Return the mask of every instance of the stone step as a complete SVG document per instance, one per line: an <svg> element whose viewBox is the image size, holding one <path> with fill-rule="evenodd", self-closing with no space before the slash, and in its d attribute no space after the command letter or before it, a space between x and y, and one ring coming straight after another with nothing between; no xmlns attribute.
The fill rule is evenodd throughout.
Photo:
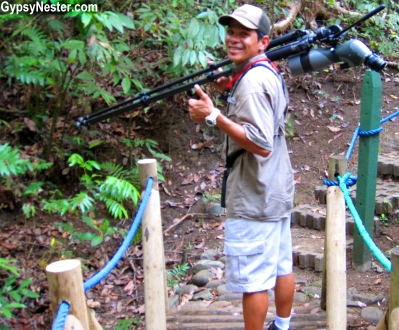
<svg viewBox="0 0 399 330"><path fill-rule="evenodd" d="M378 177L376 183L377 184L376 189L375 212L376 215L386 214L392 214L395 208L399 207L399 182L394 181L388 182ZM322 205L326 205L326 200L327 186L326 185L322 186L316 186L314 192L315 199ZM349 187L351 199L354 204L356 203L356 185Z"/></svg>
<svg viewBox="0 0 399 330"><path fill-rule="evenodd" d="M174 309L167 312L167 323L168 329L205 329L209 330L218 329L230 329L228 330L238 329L243 330L243 322L242 307L238 307L228 306L229 307L215 309L203 308L189 308L178 310ZM298 306L293 308L295 312L292 316L290 325L291 329L326 329L326 312L317 307L314 308ZM270 322L274 320L275 316L275 305L269 307L268 314L266 318L264 330L269 328Z"/></svg>
<svg viewBox="0 0 399 330"><path fill-rule="evenodd" d="M397 152L391 152L393 153L381 154L378 157L378 175L383 176L389 176L395 179L399 179L399 153Z"/></svg>
<svg viewBox="0 0 399 330"><path fill-rule="evenodd" d="M298 226L302 227L321 231L325 231L326 217L326 209L325 205L320 205L300 204L293 209L291 221L293 226ZM346 235L353 235L355 227L355 223L352 215L349 210L346 210ZM380 229L381 220L377 217L375 217L374 222L374 230L376 231Z"/></svg>

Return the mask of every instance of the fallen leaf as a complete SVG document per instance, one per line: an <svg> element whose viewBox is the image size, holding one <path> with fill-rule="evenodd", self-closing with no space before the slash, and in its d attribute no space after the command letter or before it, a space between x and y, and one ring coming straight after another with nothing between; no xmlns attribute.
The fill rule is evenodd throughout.
<svg viewBox="0 0 399 330"><path fill-rule="evenodd" d="M171 207L178 207L178 204L172 201L166 200L165 203L166 204Z"/></svg>
<svg viewBox="0 0 399 330"><path fill-rule="evenodd" d="M184 181L180 184L183 185L187 185L193 182L193 174L189 174L187 178L183 180Z"/></svg>
<svg viewBox="0 0 399 330"><path fill-rule="evenodd" d="M179 311L183 305L184 305L192 299L193 295L185 294L182 296L181 297L181 301L179 305L178 304L177 308Z"/></svg>
<svg viewBox="0 0 399 330"><path fill-rule="evenodd" d="M96 35L94 34L93 33L87 43L88 46L91 46L96 40Z"/></svg>
<svg viewBox="0 0 399 330"><path fill-rule="evenodd" d="M320 309L319 307L315 307L310 311L310 315L312 315L317 314Z"/></svg>
<svg viewBox="0 0 399 330"><path fill-rule="evenodd" d="M27 118L24 118L24 123L28 128L31 131L36 132L36 126L35 122L34 122L31 120Z"/></svg>
<svg viewBox="0 0 399 330"><path fill-rule="evenodd" d="M203 238L202 241L200 244L196 245L194 245L194 248L199 249L203 248L204 244L205 246L205 241Z"/></svg>
<svg viewBox="0 0 399 330"><path fill-rule="evenodd" d="M211 229L215 229L214 228L219 226L221 225L217 222L213 222L209 224L209 226Z"/></svg>
<svg viewBox="0 0 399 330"><path fill-rule="evenodd" d="M399 98L398 97L394 95L390 95L391 98L395 99Z"/></svg>
<svg viewBox="0 0 399 330"><path fill-rule="evenodd" d="M95 301L92 299L88 299L87 302L87 306L90 308L94 308L99 307L101 306L100 302L96 301Z"/></svg>
<svg viewBox="0 0 399 330"><path fill-rule="evenodd" d="M219 267L215 269L216 268L211 267L209 270L214 274L215 274L216 279L222 279L224 274L223 270L220 268Z"/></svg>
<svg viewBox="0 0 399 330"><path fill-rule="evenodd" d="M132 295L135 290L136 290L136 286L134 284L132 280L124 287L124 291L128 294L126 295Z"/></svg>
<svg viewBox="0 0 399 330"><path fill-rule="evenodd" d="M342 130L338 127L332 126L327 126L328 129L333 132L339 132Z"/></svg>
<svg viewBox="0 0 399 330"><path fill-rule="evenodd" d="M334 138L329 140L328 143L329 143L336 140L338 138L342 136L344 134L342 132L334 136Z"/></svg>
<svg viewBox="0 0 399 330"><path fill-rule="evenodd" d="M138 312L140 315L145 314L145 304L142 305L135 311Z"/></svg>
<svg viewBox="0 0 399 330"><path fill-rule="evenodd" d="M163 184L161 185L164 191L167 195L172 196L172 195L168 190L167 188L166 190L166 188Z"/></svg>
<svg viewBox="0 0 399 330"><path fill-rule="evenodd" d="M360 301L357 301L357 305L362 308L367 307L367 305Z"/></svg>

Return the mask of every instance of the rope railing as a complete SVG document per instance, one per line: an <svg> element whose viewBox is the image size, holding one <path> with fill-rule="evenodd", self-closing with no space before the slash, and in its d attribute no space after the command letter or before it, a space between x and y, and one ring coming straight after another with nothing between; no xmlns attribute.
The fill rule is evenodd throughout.
<svg viewBox="0 0 399 330"><path fill-rule="evenodd" d="M381 252L372 239L364 226L362 221L356 209L350 196L350 190L347 188L357 183L357 178L349 173L346 173L342 178L338 176L338 181L331 181L327 179L324 180L324 184L328 186L339 186L344 196L345 201L354 219L355 223L360 235L379 262L389 271L391 271L391 263L387 257ZM380 128L368 131L360 131L360 127L357 127L355 131L346 155L345 157L347 161L349 160L354 148L358 136L371 136L380 133L383 129L381 126ZM399 115L399 111L396 112L386 117L380 121L380 125L384 123Z"/></svg>
<svg viewBox="0 0 399 330"><path fill-rule="evenodd" d="M52 330L64 329L65 325L66 317L68 316L70 309L70 304L64 301L59 305L57 312L57 314L52 326Z"/></svg>
<svg viewBox="0 0 399 330"><path fill-rule="evenodd" d="M360 127L357 127L354 132L351 142L346 155L346 159L348 162L350 158L354 149L357 139L360 136L371 136L377 134L379 134L383 129L384 128L380 127L376 129L368 131L360 131ZM380 125L386 122L399 115L399 111L396 111L396 112L384 118L380 121Z"/></svg>
<svg viewBox="0 0 399 330"><path fill-rule="evenodd" d="M379 249L371 238L369 234L363 224L361 219L358 214L356 209L350 196L350 192L347 186L347 179L350 174L346 173L342 178L338 176L339 184L341 191L343 192L344 198L353 217L360 234L368 246L375 256L384 267L389 271L391 271L391 263L385 255Z"/></svg>
<svg viewBox="0 0 399 330"><path fill-rule="evenodd" d="M147 181L145 191L140 205L133 222L128 232L119 249L105 267L96 274L82 284L85 292L90 289L96 285L110 273L112 269L116 266L128 248L135 235L140 224L150 196L154 181L151 176ZM66 318L68 315L70 308L69 303L63 301L59 306L55 320L53 323L52 330L60 330L64 329Z"/></svg>

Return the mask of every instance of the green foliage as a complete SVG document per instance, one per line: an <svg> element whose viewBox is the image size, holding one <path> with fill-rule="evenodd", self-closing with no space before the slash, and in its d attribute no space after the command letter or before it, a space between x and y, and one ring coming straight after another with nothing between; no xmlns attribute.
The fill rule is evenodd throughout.
<svg viewBox="0 0 399 330"><path fill-rule="evenodd" d="M198 66L207 67L207 58L214 59L215 51L224 41L225 31L224 27L218 24L217 19L222 10L218 6L222 4L222 1L206 1L196 2L192 0L182 1L172 1L172 7L169 1L160 0L156 2L151 2L148 4L142 3L136 12L139 16L136 25L142 27L145 32L148 32L148 39L145 40L146 44L164 48L168 50L168 55L171 60L171 65L166 70L173 74L178 74L189 71L189 67L198 69Z"/></svg>
<svg viewBox="0 0 399 330"><path fill-rule="evenodd" d="M183 263L185 264L178 265L172 269L166 271L167 277L167 286L173 290L175 289L175 288L182 279L186 274L190 267L187 263Z"/></svg>
<svg viewBox="0 0 399 330"><path fill-rule="evenodd" d="M17 176L21 174L24 174L28 171L33 171L33 164L27 159L21 159L19 150L17 148L13 148L7 144L3 144L5 145L0 145L0 176L8 177L13 175Z"/></svg>
<svg viewBox="0 0 399 330"><path fill-rule="evenodd" d="M28 219L36 213L36 207L30 202L27 201L38 195L44 183L33 180L26 186L21 183L17 184L13 178L26 174L29 170L35 179L36 174L42 170L49 168L53 163L41 161L39 158L35 164L29 159L25 159L21 158L20 151L18 148L13 148L7 144L3 145L0 145L0 184L4 184L8 189L12 189L15 195L21 194L24 201L22 208L24 214Z"/></svg>
<svg viewBox="0 0 399 330"><path fill-rule="evenodd" d="M169 162L173 160L168 156L161 152L159 152L154 149L157 149L158 143L155 141L151 139L141 139L137 138L133 139L124 138L119 141L123 143L128 147L131 148L136 149L140 147L146 147L146 149L150 152L151 156L157 159L164 160ZM157 166L158 166L157 170L158 178L159 180L164 181L164 177L162 173L162 166L160 162L157 162Z"/></svg>
<svg viewBox="0 0 399 330"><path fill-rule="evenodd" d="M114 330L130 330L132 329L136 326L142 323L139 317L134 317L136 318L128 318L123 320L119 320L117 324L114 328Z"/></svg>
<svg viewBox="0 0 399 330"><path fill-rule="evenodd" d="M214 203L218 201L220 199L221 195L222 194L212 194L206 191L205 190L204 194L203 198L202 198L205 203Z"/></svg>
<svg viewBox="0 0 399 330"><path fill-rule="evenodd" d="M293 139L295 134L295 122L293 118L289 115L287 115L286 119L286 123L285 127L286 135L287 139Z"/></svg>
<svg viewBox="0 0 399 330"><path fill-rule="evenodd" d="M55 225L61 227L62 231L71 235L69 240L73 241L76 239L80 241L90 241L92 246L96 246L100 244L104 241L105 237L115 234L118 230L117 228L111 226L109 220L97 221L91 218L86 216L82 216L82 221L94 232L82 232L76 231L73 225L69 224L56 222ZM119 232L123 235L123 234L119 229Z"/></svg>
<svg viewBox="0 0 399 330"><path fill-rule="evenodd" d="M74 212L79 209L81 214L84 215L93 210L97 202L101 201L104 202L110 214L115 218L123 219L128 217L128 212L124 204L128 200L132 201L136 206L140 197L140 193L134 184L138 181L130 182L129 179L135 179L133 173L126 171L119 165L114 165L110 163L105 163L104 168L117 176L107 176L104 180L104 176L101 172L102 166L94 160L85 160L80 154L72 154L68 160L70 167L79 166L84 172L80 180L81 184L85 189L68 199L58 199L52 198L42 201L44 206L43 209L49 212L59 213L62 215L69 211ZM93 173L96 169L98 171Z"/></svg>
<svg viewBox="0 0 399 330"><path fill-rule="evenodd" d="M24 297L33 298L37 298L40 296L38 294L28 289L29 285L34 278L27 279L22 281L22 283L18 285L16 281L18 275L19 277L18 268L12 264L16 262L16 260L7 260L0 257L0 273L10 272L14 275L9 275L5 281L0 288L0 316L4 316L10 318L14 316L11 310L18 308L26 308L26 305L21 302Z"/></svg>

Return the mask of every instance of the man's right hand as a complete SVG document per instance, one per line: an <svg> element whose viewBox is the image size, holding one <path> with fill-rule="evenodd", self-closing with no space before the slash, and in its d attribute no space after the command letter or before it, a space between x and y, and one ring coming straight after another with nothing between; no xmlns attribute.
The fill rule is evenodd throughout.
<svg viewBox="0 0 399 330"><path fill-rule="evenodd" d="M209 97L201 88L199 85L195 85L194 88L199 98L200 99L194 99L192 98L188 100L189 108L190 119L194 122L204 122L206 117L211 113L214 107L212 100Z"/></svg>

